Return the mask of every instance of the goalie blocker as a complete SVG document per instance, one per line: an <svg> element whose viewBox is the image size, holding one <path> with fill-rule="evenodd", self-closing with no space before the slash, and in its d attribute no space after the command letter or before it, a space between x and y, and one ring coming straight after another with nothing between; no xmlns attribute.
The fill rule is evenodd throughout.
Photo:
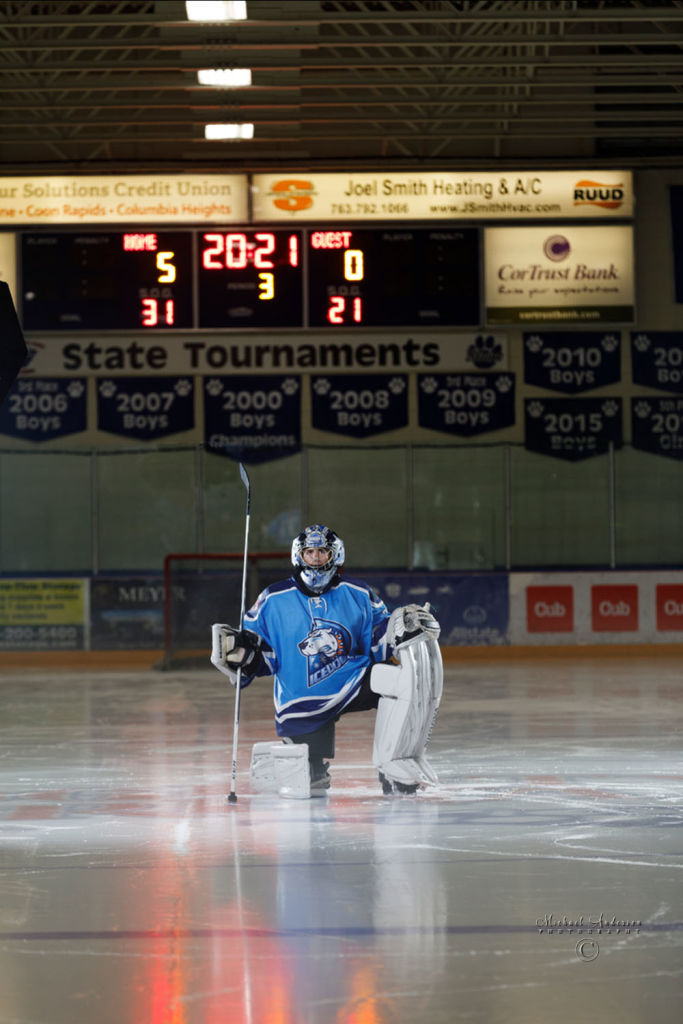
<svg viewBox="0 0 683 1024"><path fill-rule="evenodd" d="M387 623L387 640L400 664L376 664L369 671L370 690L379 695L373 745L373 762L377 768L384 793L398 792L413 793L422 784L436 784L437 777L425 754L440 703L443 686L443 666L438 641L440 626L427 606L410 605L394 610ZM323 794L330 783L311 781L307 746L304 742L293 746L285 743L258 743L254 745L250 773L252 787L257 791L278 793L283 797L304 799Z"/></svg>

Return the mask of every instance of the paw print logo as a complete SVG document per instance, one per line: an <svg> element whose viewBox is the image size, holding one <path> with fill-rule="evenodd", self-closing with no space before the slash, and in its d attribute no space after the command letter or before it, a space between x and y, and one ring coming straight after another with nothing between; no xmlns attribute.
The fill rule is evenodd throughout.
<svg viewBox="0 0 683 1024"><path fill-rule="evenodd" d="M421 380L420 386L423 392L427 394L433 394L436 390L438 386L437 380L433 377L429 376L431 377L426 377Z"/></svg>
<svg viewBox="0 0 683 1024"><path fill-rule="evenodd" d="M100 383L99 389L100 393L104 398L109 399L115 395L117 391L117 387L113 380L105 380Z"/></svg>
<svg viewBox="0 0 683 1024"><path fill-rule="evenodd" d="M601 407L604 414L608 417L613 417L617 415L619 407L617 402L613 400L608 400L603 403Z"/></svg>
<svg viewBox="0 0 683 1024"><path fill-rule="evenodd" d="M314 383L313 387L316 394L322 396L327 395L331 389L331 381L327 378L319 378Z"/></svg>
<svg viewBox="0 0 683 1024"><path fill-rule="evenodd" d="M219 380L214 378L206 381L206 391L211 397L216 398L220 396L223 392L223 383Z"/></svg>
<svg viewBox="0 0 683 1024"><path fill-rule="evenodd" d="M66 389L69 396L73 399L79 399L83 394L85 389L84 384L80 381L71 381Z"/></svg>
<svg viewBox="0 0 683 1024"><path fill-rule="evenodd" d="M542 415L544 410L544 406L542 402L538 401L531 401L527 407L529 415L533 418L540 418Z"/></svg>
<svg viewBox="0 0 683 1024"><path fill-rule="evenodd" d="M403 393L406 386L405 380L400 377L394 377L389 380L388 387L389 391L394 395L399 395Z"/></svg>
<svg viewBox="0 0 683 1024"><path fill-rule="evenodd" d="M612 334L607 334L601 340L601 346L605 352L610 353L614 352L617 348L619 343L618 338Z"/></svg>
<svg viewBox="0 0 683 1024"><path fill-rule="evenodd" d="M299 382L294 378L286 378L282 383L281 387L283 392L288 396L293 396L299 389Z"/></svg>
<svg viewBox="0 0 683 1024"><path fill-rule="evenodd" d="M634 340L634 345L637 350L642 353L647 352L651 345L651 341L649 337L645 334L638 334Z"/></svg>
<svg viewBox="0 0 683 1024"><path fill-rule="evenodd" d="M507 375L503 375L498 378L496 384L496 388L501 394L505 394L509 392L512 386L512 378Z"/></svg>
<svg viewBox="0 0 683 1024"><path fill-rule="evenodd" d="M528 338L526 342L526 346L529 351L533 353L537 353L542 350L543 346L543 341L541 337L537 335L533 335Z"/></svg>
<svg viewBox="0 0 683 1024"><path fill-rule="evenodd" d="M635 415L642 420L649 418L652 412L652 406L646 401L642 400L637 402L634 408Z"/></svg>
<svg viewBox="0 0 683 1024"><path fill-rule="evenodd" d="M467 354L467 361L472 362L475 367L482 369L490 368L503 359L503 353L502 346L497 343L494 335L478 335L475 339L474 343L468 347Z"/></svg>
<svg viewBox="0 0 683 1024"><path fill-rule="evenodd" d="M192 385L191 381L185 378L182 378L177 381L174 387L174 390L179 397L187 397L192 391Z"/></svg>

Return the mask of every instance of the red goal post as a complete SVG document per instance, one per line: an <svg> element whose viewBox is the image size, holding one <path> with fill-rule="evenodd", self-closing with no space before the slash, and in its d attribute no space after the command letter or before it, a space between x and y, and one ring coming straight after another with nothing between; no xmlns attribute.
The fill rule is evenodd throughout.
<svg viewBox="0 0 683 1024"><path fill-rule="evenodd" d="M243 560L244 552L206 553L173 552L164 558L164 653L160 667L166 669L189 663L209 664L211 645L211 623L219 621L239 625ZM247 588L247 609L265 586L288 575L290 552L274 552L252 552L248 553Z"/></svg>

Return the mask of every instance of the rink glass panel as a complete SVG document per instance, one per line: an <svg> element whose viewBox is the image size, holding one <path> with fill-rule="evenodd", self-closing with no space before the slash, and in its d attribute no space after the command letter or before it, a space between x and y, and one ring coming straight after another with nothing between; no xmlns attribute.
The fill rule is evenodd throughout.
<svg viewBox="0 0 683 1024"><path fill-rule="evenodd" d="M505 543L504 446L463 446L456 448L415 448L413 454L413 563L415 567L432 570L487 569L504 567L505 561Z"/></svg>
<svg viewBox="0 0 683 1024"><path fill-rule="evenodd" d="M193 454L190 450L141 453L101 454L97 459L96 482L99 513L98 534L99 570L161 570L166 552L193 549L195 542L195 475Z"/></svg>
<svg viewBox="0 0 683 1024"><path fill-rule="evenodd" d="M618 564L639 566L660 565L680 565L683 551L683 466L680 460L663 457L624 447L618 454L616 462L616 552Z"/></svg>
<svg viewBox="0 0 683 1024"><path fill-rule="evenodd" d="M24 453L15 452L0 454L0 569L4 572L90 572L92 556L92 520L90 477L91 469L89 456L81 454Z"/></svg>
<svg viewBox="0 0 683 1024"><path fill-rule="evenodd" d="M426 447L368 447L310 448L300 454L248 467L252 484L251 551L288 551L294 534L306 523L321 520L336 529L346 541L348 568L505 569L509 533L509 568L609 566L611 551L609 455L598 456L574 463L532 453L517 445L442 446ZM235 462L194 447L143 452L7 451L0 454L0 571L6 573L161 572L165 555L174 551L243 551L246 494ZM679 461L623 447L614 454L614 546L617 566L677 566L683 549L683 475ZM506 460L509 467L509 507L506 503Z"/></svg>
<svg viewBox="0 0 683 1024"><path fill-rule="evenodd" d="M252 494L249 539L250 550L254 552L289 550L293 536L302 529L301 496L302 456L296 455L255 465L246 465ZM200 513L203 525L204 550L216 552L242 552L244 547L246 500L247 493L239 475L237 463L221 455L204 452L201 459L201 483L202 489Z"/></svg>
<svg viewBox="0 0 683 1024"><path fill-rule="evenodd" d="M511 567L570 567L609 566L610 556L609 491L609 455L596 456L577 462L571 462L530 452L519 446L511 450Z"/></svg>
<svg viewBox="0 0 683 1024"><path fill-rule="evenodd" d="M307 503L309 521L328 525L343 538L346 548L347 567L357 569L368 567L406 567L411 498L408 492L406 450L402 448L382 449L354 448L334 451L329 449L309 449L307 469Z"/></svg>

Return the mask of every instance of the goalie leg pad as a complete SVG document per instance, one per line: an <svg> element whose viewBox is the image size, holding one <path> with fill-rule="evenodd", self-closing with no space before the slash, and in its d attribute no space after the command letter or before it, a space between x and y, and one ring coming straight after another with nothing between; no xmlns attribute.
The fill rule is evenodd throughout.
<svg viewBox="0 0 683 1024"><path fill-rule="evenodd" d="M440 649L435 639L426 635L421 641L401 646L398 650L399 666L377 664L372 670L370 680L371 689L380 695L375 726L373 754L373 763L387 779L408 785L437 782L436 775L424 755L440 703L443 686L443 670Z"/></svg>

